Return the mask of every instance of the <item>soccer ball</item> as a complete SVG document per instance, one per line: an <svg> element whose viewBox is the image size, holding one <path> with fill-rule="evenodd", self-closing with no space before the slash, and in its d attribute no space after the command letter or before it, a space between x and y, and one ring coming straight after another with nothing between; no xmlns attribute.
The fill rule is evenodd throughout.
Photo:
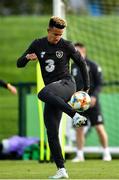
<svg viewBox="0 0 119 180"><path fill-rule="evenodd" d="M86 110L90 107L91 99L90 97L86 92L82 91L77 91L79 92L75 92L72 96L69 103L72 107L73 108L76 110L81 112Z"/></svg>

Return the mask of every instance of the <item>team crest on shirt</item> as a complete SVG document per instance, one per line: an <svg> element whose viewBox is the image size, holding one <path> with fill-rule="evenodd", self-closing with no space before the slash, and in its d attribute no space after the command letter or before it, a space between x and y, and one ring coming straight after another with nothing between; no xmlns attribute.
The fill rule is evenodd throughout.
<svg viewBox="0 0 119 180"><path fill-rule="evenodd" d="M63 57L63 51L56 51L56 57L60 59L61 58Z"/></svg>

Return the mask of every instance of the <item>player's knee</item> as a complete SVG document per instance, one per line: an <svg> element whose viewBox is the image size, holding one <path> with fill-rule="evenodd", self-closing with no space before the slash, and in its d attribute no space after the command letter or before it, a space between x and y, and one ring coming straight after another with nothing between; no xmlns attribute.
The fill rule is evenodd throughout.
<svg viewBox="0 0 119 180"><path fill-rule="evenodd" d="M38 94L38 98L41 100L42 95L41 90Z"/></svg>
<svg viewBox="0 0 119 180"><path fill-rule="evenodd" d="M47 89L43 88L38 94L38 98L43 101L47 94Z"/></svg>

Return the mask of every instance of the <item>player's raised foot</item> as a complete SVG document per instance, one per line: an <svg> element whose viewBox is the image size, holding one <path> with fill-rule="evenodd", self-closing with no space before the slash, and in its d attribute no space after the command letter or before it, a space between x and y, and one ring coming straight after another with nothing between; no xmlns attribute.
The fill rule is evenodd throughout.
<svg viewBox="0 0 119 180"><path fill-rule="evenodd" d="M81 114L75 113L74 117L73 118L73 127L75 128L79 127L84 124L85 124L85 123L87 120L87 118L83 116L79 115Z"/></svg>
<svg viewBox="0 0 119 180"><path fill-rule="evenodd" d="M69 177L67 172L65 168L62 168L58 169L58 170L54 176L50 176L49 179L68 179Z"/></svg>

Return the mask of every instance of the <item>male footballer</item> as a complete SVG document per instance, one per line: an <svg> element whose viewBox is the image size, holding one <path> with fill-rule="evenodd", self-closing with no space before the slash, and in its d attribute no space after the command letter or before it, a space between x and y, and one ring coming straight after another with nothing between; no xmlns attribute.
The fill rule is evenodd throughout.
<svg viewBox="0 0 119 180"><path fill-rule="evenodd" d="M69 62L70 58L79 66L83 78L84 84L84 91L88 91L89 87L89 77L86 64L79 53L78 54L71 42L67 41L62 38L63 33L66 26L66 22L64 19L54 16L50 18L47 30L47 36L37 39L35 39L24 53L17 61L17 67L23 67L30 61L38 60L40 64L41 68L42 75L44 82L45 86L38 94L38 98L44 102L45 102L44 113L44 121L47 131L48 140L50 149L58 170L55 175L49 178L55 179L68 178L68 174L66 170L64 165L64 161L60 144L59 139L59 129L62 113L63 111L70 116L73 120L73 126L78 127L82 125L87 119L83 116L82 116L68 104L68 102L73 94L76 90L76 86L75 81L71 74L69 72Z"/></svg>

